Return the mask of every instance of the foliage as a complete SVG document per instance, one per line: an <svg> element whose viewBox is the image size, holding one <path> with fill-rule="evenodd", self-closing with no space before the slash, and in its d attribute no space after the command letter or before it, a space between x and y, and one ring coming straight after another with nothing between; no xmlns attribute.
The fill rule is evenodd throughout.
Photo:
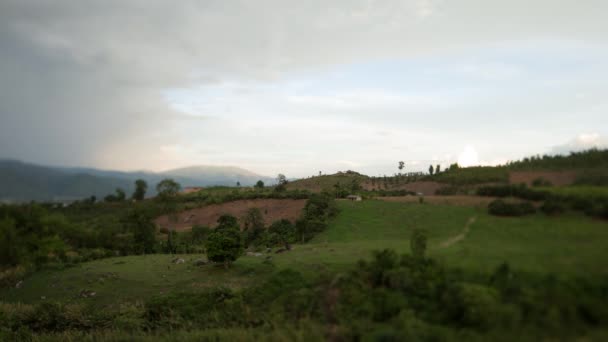
<svg viewBox="0 0 608 342"><path fill-rule="evenodd" d="M421 229L415 229L412 234L410 241L410 245L411 251L413 256L417 258L424 258L425 256L427 245L427 241L426 232Z"/></svg>
<svg viewBox="0 0 608 342"><path fill-rule="evenodd" d="M229 215L222 215L218 220L218 225L213 232L210 233L205 244L208 259L214 262L223 263L226 268L239 257L242 255L244 247L236 218Z"/></svg>
<svg viewBox="0 0 608 342"><path fill-rule="evenodd" d="M157 192L157 196L159 200L165 202L170 200L176 197L181 189L181 185L172 179L168 178L160 181L156 187Z"/></svg>
<svg viewBox="0 0 608 342"><path fill-rule="evenodd" d="M262 180L258 180L254 186L255 188L259 189L263 189L265 185L263 181Z"/></svg>
<svg viewBox="0 0 608 342"><path fill-rule="evenodd" d="M499 199L491 202L488 206L488 212L493 215L500 216L521 216L535 213L536 211L533 205L529 202L525 202L511 203Z"/></svg>
<svg viewBox="0 0 608 342"><path fill-rule="evenodd" d="M140 201L144 199L146 191L148 186L145 180L141 179L137 179L135 182L135 190L132 196L133 200Z"/></svg>
<svg viewBox="0 0 608 342"><path fill-rule="evenodd" d="M585 151L577 152L572 152L568 155L548 155L527 157L519 161L509 162L506 166L510 169L518 170L551 169L574 169L597 168L608 168L608 149L598 149L594 148Z"/></svg>
<svg viewBox="0 0 608 342"><path fill-rule="evenodd" d="M245 235L245 245L246 247L250 245L255 244L262 236L265 230L263 214L259 208L249 208L243 218L243 223Z"/></svg>
<svg viewBox="0 0 608 342"><path fill-rule="evenodd" d="M110 194L104 197L104 200L107 202L120 202L125 200L126 196L126 195L123 189L119 188L116 188L115 193L116 194Z"/></svg>
<svg viewBox="0 0 608 342"><path fill-rule="evenodd" d="M453 185L467 185L489 183L504 183L508 182L508 170L504 167L472 167L462 168L452 165L450 168L441 173L435 172L435 174L427 177L424 179Z"/></svg>
<svg viewBox="0 0 608 342"><path fill-rule="evenodd" d="M124 219L125 231L130 232L133 236L133 250L138 254L147 254L155 252L156 242L156 229L155 225L152 221L152 219L147 212L141 209L133 209Z"/></svg>
<svg viewBox="0 0 608 342"><path fill-rule="evenodd" d="M275 242L275 243L284 245L287 250L291 249L290 243L294 242L296 230L295 226L288 220L282 219L272 223L269 228L268 231L271 237L271 241Z"/></svg>

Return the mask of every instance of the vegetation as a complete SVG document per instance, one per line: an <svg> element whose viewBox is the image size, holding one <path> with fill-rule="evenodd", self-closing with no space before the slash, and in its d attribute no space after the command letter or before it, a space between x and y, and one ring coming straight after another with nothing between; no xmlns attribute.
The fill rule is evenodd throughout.
<svg viewBox="0 0 608 342"><path fill-rule="evenodd" d="M135 181L135 190L132 196L133 200L140 201L144 199L147 189L148 186L145 180L141 179L139 179Z"/></svg>
<svg viewBox="0 0 608 342"><path fill-rule="evenodd" d="M488 212L493 215L502 216L520 216L532 214L536 212L536 210L533 205L529 202L524 202L510 203L499 199L492 202L488 205Z"/></svg>

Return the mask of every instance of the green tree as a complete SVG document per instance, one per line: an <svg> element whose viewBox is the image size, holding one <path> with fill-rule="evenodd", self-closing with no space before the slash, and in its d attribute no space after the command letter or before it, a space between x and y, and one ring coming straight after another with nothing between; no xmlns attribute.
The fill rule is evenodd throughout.
<svg viewBox="0 0 608 342"><path fill-rule="evenodd" d="M181 189L181 185L172 179L168 178L162 180L157 184L156 189L158 194L158 198L162 200L162 201L176 197Z"/></svg>
<svg viewBox="0 0 608 342"><path fill-rule="evenodd" d="M209 234L205 245L208 259L217 263L223 263L226 268L239 257L243 254L244 247L240 231L237 225L227 225L221 226L220 224L214 231Z"/></svg>
<svg viewBox="0 0 608 342"><path fill-rule="evenodd" d="M258 180L255 185L254 187L259 189L263 189L265 185L263 181L262 180Z"/></svg>
<svg viewBox="0 0 608 342"><path fill-rule="evenodd" d="M265 230L263 214L259 208L249 208L243 218L243 223L246 234L246 246L250 245L259 239Z"/></svg>
<svg viewBox="0 0 608 342"><path fill-rule="evenodd" d="M434 171L433 165L430 165L429 168L429 174L432 175L433 175Z"/></svg>
<svg viewBox="0 0 608 342"><path fill-rule="evenodd" d="M284 245L287 250L291 249L290 243L295 239L296 231L295 227L290 221L285 219L281 219L271 224L268 231L276 242Z"/></svg>
<svg viewBox="0 0 608 342"><path fill-rule="evenodd" d="M16 222L12 218L6 217L8 218L0 218L0 265L13 266L17 265L20 261L19 254L20 254L19 247L19 240L17 236L16 226L15 228Z"/></svg>
<svg viewBox="0 0 608 342"><path fill-rule="evenodd" d="M437 164L435 170L435 174L439 174L441 172L441 168L440 164Z"/></svg>
<svg viewBox="0 0 608 342"><path fill-rule="evenodd" d="M239 228L238 222L236 217L233 216L228 214L224 214L219 217L217 221L218 225L217 225L216 229L234 227Z"/></svg>
<svg viewBox="0 0 608 342"><path fill-rule="evenodd" d="M144 199L146 191L148 186L145 180L141 179L137 179L135 182L135 190L132 196L133 200L140 201Z"/></svg>
<svg viewBox="0 0 608 342"><path fill-rule="evenodd" d="M424 258L426 253L427 241L426 232L422 229L415 229L412 234L410 241L410 246L412 255L417 258Z"/></svg>
<svg viewBox="0 0 608 342"><path fill-rule="evenodd" d="M129 212L124 222L126 231L133 233L134 247L135 252L139 254L146 254L153 253L156 245L156 228L150 216L146 212L141 209L136 209Z"/></svg>
<svg viewBox="0 0 608 342"><path fill-rule="evenodd" d="M237 181L236 184L237 187L240 187L241 185L240 181Z"/></svg>
<svg viewBox="0 0 608 342"><path fill-rule="evenodd" d="M399 161L398 164L398 168L400 171L401 172L404 168L405 165L403 161Z"/></svg>

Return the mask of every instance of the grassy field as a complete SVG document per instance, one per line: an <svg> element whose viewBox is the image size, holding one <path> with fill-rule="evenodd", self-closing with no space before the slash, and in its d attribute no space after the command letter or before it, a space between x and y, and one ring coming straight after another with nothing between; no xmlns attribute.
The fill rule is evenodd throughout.
<svg viewBox="0 0 608 342"><path fill-rule="evenodd" d="M46 300L60 300L68 302L89 301L103 304L143 300L153 295L172 292L189 291L220 285L238 289L261 281L278 269L293 268L312 278L324 272L348 270L358 259L369 257L371 251L390 247L401 253L409 253L409 238L414 228L426 229L428 236L428 254L449 266L459 268L467 272L487 274L503 262L508 262L513 269L540 274L555 273L562 277L608 275L608 267L604 262L608 256L608 225L606 221L594 220L582 215L570 213L555 217L548 217L542 214L518 218L508 218L489 216L484 209L474 207L392 202L371 200L360 202L339 201L341 212L328 229L308 244L296 245L290 253L272 254L272 263L264 262L266 256L243 256L228 270L210 265L195 267L193 261L205 256L197 255L184 255L184 264L173 264L171 255L153 255L112 258L85 263L66 269L41 271L25 279L21 288L3 289L0 293L0 301L34 303ZM97 292L94 297L84 298L78 296L82 290Z"/></svg>

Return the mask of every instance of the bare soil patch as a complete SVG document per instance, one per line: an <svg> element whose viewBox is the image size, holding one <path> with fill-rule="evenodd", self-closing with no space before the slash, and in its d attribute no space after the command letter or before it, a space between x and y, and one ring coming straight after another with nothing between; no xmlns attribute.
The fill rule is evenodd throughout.
<svg viewBox="0 0 608 342"><path fill-rule="evenodd" d="M199 225L215 227L217 223L217 219L224 214L229 214L237 217L240 224L247 210L251 208L259 208L264 216L265 225L269 225L276 220L287 219L293 222L299 217L306 203L305 199L298 200L286 199L256 199L254 200L241 200L220 204L216 204L194 209L183 211L178 214L177 222L171 223L166 215L159 217L155 220L156 225L160 227L170 227L178 231L185 231L190 230L192 226Z"/></svg>
<svg viewBox="0 0 608 342"><path fill-rule="evenodd" d="M509 174L509 183L513 184L517 184L524 183L531 187L533 181L539 178L541 178L547 181L551 182L552 185L558 186L562 186L569 185L573 184L576 179L577 175L577 171L511 171Z"/></svg>

